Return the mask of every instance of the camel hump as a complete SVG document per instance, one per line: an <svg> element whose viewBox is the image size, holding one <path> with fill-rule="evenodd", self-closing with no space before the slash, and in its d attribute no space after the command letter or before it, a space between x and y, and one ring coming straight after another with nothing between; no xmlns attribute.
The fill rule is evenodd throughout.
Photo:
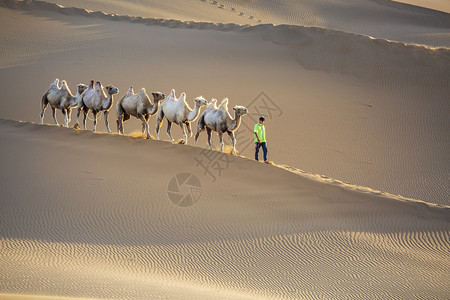
<svg viewBox="0 0 450 300"><path fill-rule="evenodd" d="M228 100L229 102L228 98L224 98L220 104L219 107L219 109L223 109L227 110L228 108Z"/></svg>
<svg viewBox="0 0 450 300"><path fill-rule="evenodd" d="M174 99L175 97L175 89L172 89L167 99Z"/></svg>
<svg viewBox="0 0 450 300"><path fill-rule="evenodd" d="M148 94L147 96L146 90L145 88L141 88L138 94L144 99L148 99Z"/></svg>
<svg viewBox="0 0 450 300"><path fill-rule="evenodd" d="M66 81L64 80L62 81L61 90L65 92L66 92L71 95L71 92L69 87L68 86Z"/></svg>
<svg viewBox="0 0 450 300"><path fill-rule="evenodd" d="M98 89L102 89L102 85L100 81L97 81L96 84L95 88Z"/></svg>
<svg viewBox="0 0 450 300"><path fill-rule="evenodd" d="M50 88L54 88L58 89L59 87L59 80L57 77L54 82L50 85Z"/></svg>
<svg viewBox="0 0 450 300"><path fill-rule="evenodd" d="M91 80L89 86L89 88L94 88L94 80Z"/></svg>
<svg viewBox="0 0 450 300"><path fill-rule="evenodd" d="M182 92L178 100L180 100L185 101L186 99L186 93L184 92Z"/></svg>

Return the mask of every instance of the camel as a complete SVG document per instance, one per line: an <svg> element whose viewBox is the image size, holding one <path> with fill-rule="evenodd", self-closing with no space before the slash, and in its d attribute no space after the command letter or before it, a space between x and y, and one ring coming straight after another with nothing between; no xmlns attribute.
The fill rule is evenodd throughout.
<svg viewBox="0 0 450 300"><path fill-rule="evenodd" d="M77 87L77 94L73 96L65 80L61 81L61 87L59 87L59 79L55 79L55 80L50 87L44 94L41 101L41 110L40 114L41 120L41 124L43 124L44 113L49 103L51 107L53 112L53 118L57 126L59 126L56 116L56 109L60 109L64 116L64 126L67 127L71 119L71 108L77 106L78 101L82 93L86 90L87 86L83 84L79 84Z"/></svg>
<svg viewBox="0 0 450 300"><path fill-rule="evenodd" d="M78 102L77 121L75 125L75 129L79 127L79 116L81 111L83 111L84 115L83 125L86 130L86 118L89 110L92 110L94 118L94 127L93 131L96 132L97 118L97 114L102 111L104 111L104 116L106 128L109 133L111 132L108 121L108 117L109 111L112 106L113 102L113 95L118 94L119 90L118 88L110 85L104 89L102 85L99 81L97 81L94 89L94 82L95 81L91 80L89 86L83 93L80 98ZM105 95L105 93L105 89L107 91Z"/></svg>
<svg viewBox="0 0 450 300"><path fill-rule="evenodd" d="M226 97L222 102L217 108L213 108L202 113L199 119L197 128L197 132L195 136L195 146L196 144L200 133L206 129L208 136L208 143L211 150L212 150L211 139L211 132L214 131L218 133L220 142L221 151L223 152L224 145L223 140L223 133L227 132L232 141L233 147L232 154L236 154L236 141L234 133L239 127L241 122L241 116L248 114L247 108L243 106L237 106L233 107L234 113L235 115L234 120L231 116L228 111L227 104L228 106L228 100Z"/></svg>
<svg viewBox="0 0 450 300"><path fill-rule="evenodd" d="M131 86L130 88L125 96L117 102L116 106L117 116L117 131L124 134L123 127L123 122L125 122L133 116L142 121L142 133L145 129L147 133L147 139L151 138L150 137L148 123L149 120L152 115L156 114L160 105L160 101L165 99L165 94L158 92L152 92L153 100L153 105L149 100L149 98L144 88L143 88L135 95Z"/></svg>
<svg viewBox="0 0 450 300"><path fill-rule="evenodd" d="M183 92L178 100L175 97L175 90L172 90L167 99L162 102L158 111L157 116L157 126L156 128L157 138L159 141L159 131L163 120L165 116L168 122L167 129L167 133L173 143L174 140L171 134L171 127L172 123L178 124L181 128L183 133L183 139L182 143L187 144L189 138L192 136L191 123L197 119L200 113L202 107L207 105L207 101L201 96L194 99L195 105L193 109L190 108L186 101L186 94ZM188 134L186 134L184 126L185 125L188 131Z"/></svg>

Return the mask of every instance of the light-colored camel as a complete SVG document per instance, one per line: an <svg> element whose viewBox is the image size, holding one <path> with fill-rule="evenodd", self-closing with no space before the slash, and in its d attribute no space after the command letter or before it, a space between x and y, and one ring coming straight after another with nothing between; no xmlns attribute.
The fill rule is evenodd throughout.
<svg viewBox="0 0 450 300"><path fill-rule="evenodd" d="M57 126L59 126L56 116L56 109L60 109L64 116L64 126L67 127L71 119L71 108L77 106L78 101L82 93L86 90L87 86L83 84L79 84L77 87L77 92L75 96L73 96L65 80L61 81L61 87L59 87L59 79L55 79L55 80L50 87L44 94L41 101L41 110L40 114L41 120L41 125L43 122L44 114L48 104L51 106L53 113L53 118Z"/></svg>
<svg viewBox="0 0 450 300"><path fill-rule="evenodd" d="M202 113L199 119L197 128L197 132L195 136L195 146L200 133L206 129L208 136L208 142L210 149L212 149L211 140L211 132L214 131L218 133L219 137L220 145L222 153L224 146L223 139L223 133L227 132L232 141L233 147L232 153L236 155L236 141L234 133L239 127L241 122L241 117L247 114L248 112L247 108L242 106L237 106L233 107L234 113L234 120L229 113L227 107L228 103L228 99L225 98L219 106L218 108L213 108Z"/></svg>
<svg viewBox="0 0 450 300"><path fill-rule="evenodd" d="M159 131L163 120L165 116L168 122L167 129L167 133L173 143L174 140L171 134L171 127L172 123L178 124L181 128L183 133L183 142L181 143L187 144L189 138L192 136L191 123L197 119L200 113L202 107L207 105L207 101L201 96L194 99L195 105L193 109L190 108L186 101L186 94L183 92L178 100L175 97L175 90L172 90L169 96L161 104L157 114L157 126L156 128L157 138L159 141ZM187 129L188 133L187 135L184 126L184 124Z"/></svg>
<svg viewBox="0 0 450 300"><path fill-rule="evenodd" d="M84 115L83 125L86 130L86 119L87 115L90 110L93 112L94 120L94 127L93 131L96 131L97 119L97 114L102 111L104 111L104 116L106 128L109 133L111 132L108 121L108 117L109 111L112 106L113 102L113 95L118 94L120 90L116 87L112 86L106 86L104 89L101 83L98 80L94 88L94 82L95 81L91 80L89 87L84 91L80 98L78 102L77 121L74 127L79 127L79 116L81 111L83 111Z"/></svg>
<svg viewBox="0 0 450 300"><path fill-rule="evenodd" d="M153 100L153 105L149 100L149 98L144 88L143 88L135 95L131 86L130 88L125 96L117 102L116 106L117 116L117 131L124 134L123 127L123 123L130 119L130 116L133 116L142 121L142 133L145 129L147 133L147 139L151 138L150 137L148 123L150 116L156 114L160 105L160 101L164 100L165 96L163 93L157 92L152 92Z"/></svg>

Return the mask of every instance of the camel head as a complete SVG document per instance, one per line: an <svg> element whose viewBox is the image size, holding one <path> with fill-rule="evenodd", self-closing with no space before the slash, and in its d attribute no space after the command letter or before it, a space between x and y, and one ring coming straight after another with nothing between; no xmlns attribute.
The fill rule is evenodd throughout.
<svg viewBox="0 0 450 300"><path fill-rule="evenodd" d="M164 93L158 92L153 92L150 94L152 94L154 101L154 102L164 100L165 98L165 97Z"/></svg>
<svg viewBox="0 0 450 300"><path fill-rule="evenodd" d="M248 114L248 111L246 107L242 106L236 106L232 108L235 112L236 116L242 116Z"/></svg>
<svg viewBox="0 0 450 300"><path fill-rule="evenodd" d="M87 85L83 84L79 83L81 84L78 84L77 89L77 93L81 95L87 88Z"/></svg>
<svg viewBox="0 0 450 300"><path fill-rule="evenodd" d="M106 87L107 94L112 95L117 94L119 93L119 89L118 88L111 85L107 86Z"/></svg>
<svg viewBox="0 0 450 300"><path fill-rule="evenodd" d="M194 100L195 104L199 106L199 107L206 106L208 104L206 100L201 96L197 97Z"/></svg>

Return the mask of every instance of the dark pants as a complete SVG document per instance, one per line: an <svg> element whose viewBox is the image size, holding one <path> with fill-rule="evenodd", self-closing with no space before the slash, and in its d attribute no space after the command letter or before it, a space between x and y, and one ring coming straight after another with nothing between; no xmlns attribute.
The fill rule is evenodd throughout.
<svg viewBox="0 0 450 300"><path fill-rule="evenodd" d="M268 150L267 149L266 142L261 142L263 143L255 143L255 160L259 161L258 160L259 148L262 147L263 149L264 157L264 161L267 161L267 154Z"/></svg>

